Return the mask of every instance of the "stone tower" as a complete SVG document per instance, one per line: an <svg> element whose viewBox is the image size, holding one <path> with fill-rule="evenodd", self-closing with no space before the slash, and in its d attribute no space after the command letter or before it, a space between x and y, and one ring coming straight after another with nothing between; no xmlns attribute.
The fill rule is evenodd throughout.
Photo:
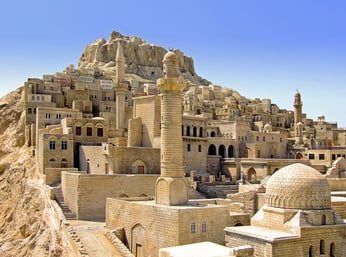
<svg viewBox="0 0 346 257"><path fill-rule="evenodd" d="M178 60L176 55L173 51L169 51L163 58L164 74L164 78L157 80L157 84L161 91L161 174L156 183L156 203L164 205L178 205L187 203L188 199L188 186L184 178L183 165L183 144L181 131L182 121L181 117L182 113L182 108L181 104L182 96L182 92L185 87L185 80L181 77L179 77Z"/></svg>
<svg viewBox="0 0 346 257"><path fill-rule="evenodd" d="M125 97L127 90L128 92L128 87L126 82L125 79L125 60L121 43L119 40L118 44L116 56L116 76L112 78L115 86L116 96L116 129L123 130L124 128L124 124L125 116L124 118L125 108Z"/></svg>
<svg viewBox="0 0 346 257"><path fill-rule="evenodd" d="M302 122L302 105L303 105L301 100L301 96L299 92L297 91L295 95L294 104L294 121L295 131L297 131L296 129L296 125L300 122Z"/></svg>
<svg viewBox="0 0 346 257"><path fill-rule="evenodd" d="M302 113L302 105L301 96L299 92L297 91L296 95L295 93L294 108L294 121L295 139L295 144L298 145L302 145L303 143L303 132Z"/></svg>

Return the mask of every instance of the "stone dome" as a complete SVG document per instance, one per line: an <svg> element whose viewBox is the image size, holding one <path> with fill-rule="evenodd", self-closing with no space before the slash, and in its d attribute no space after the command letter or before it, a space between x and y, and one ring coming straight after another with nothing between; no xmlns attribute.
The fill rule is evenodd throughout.
<svg viewBox="0 0 346 257"><path fill-rule="evenodd" d="M329 185L326 178L316 170L306 165L297 163L285 167L279 170L271 176L267 183L265 199L266 204L271 207L290 209L327 209L331 208L331 198Z"/></svg>

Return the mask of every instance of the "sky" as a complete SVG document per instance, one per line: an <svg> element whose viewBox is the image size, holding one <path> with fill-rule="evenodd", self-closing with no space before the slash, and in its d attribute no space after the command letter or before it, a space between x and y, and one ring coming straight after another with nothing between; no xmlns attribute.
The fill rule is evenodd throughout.
<svg viewBox="0 0 346 257"><path fill-rule="evenodd" d="M316 121L318 116L323 114L328 122L337 122L339 127L346 127L346 0L280 0L181 0L169 1L149 0L145 1L123 0L100 0L96 1L82 0L29 0L12 0L1 3L2 12L0 19L0 97L21 86L30 77L42 78L43 74L52 74L62 70L70 64L78 65L78 61L85 47L100 38L108 39L111 31L117 31L126 36L137 36L149 43L168 48L180 49L185 55L193 57L196 73L214 84L234 89L248 98L269 98L282 109L293 110L294 95L298 90L301 94L303 103L303 112Z"/></svg>

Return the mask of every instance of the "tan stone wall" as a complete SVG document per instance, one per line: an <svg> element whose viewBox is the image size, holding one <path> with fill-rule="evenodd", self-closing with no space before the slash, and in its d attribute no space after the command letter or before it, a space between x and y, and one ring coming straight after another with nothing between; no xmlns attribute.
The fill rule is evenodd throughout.
<svg viewBox="0 0 346 257"><path fill-rule="evenodd" d="M39 166L39 170L43 175L46 168L69 168L73 167L74 158L73 151L73 136L68 134L48 134L40 134L39 139L39 146L37 150L37 154ZM63 150L62 146L62 142L67 142L66 149ZM55 148L51 149L50 143L55 142Z"/></svg>
<svg viewBox="0 0 346 257"><path fill-rule="evenodd" d="M328 183L331 191L346 191L346 178L327 178Z"/></svg>
<svg viewBox="0 0 346 257"><path fill-rule="evenodd" d="M107 197L136 197L145 195L147 196L151 196L155 195L155 183L158 177L155 175L140 175L132 176L120 175L101 175L81 174L62 172L62 188L65 201L70 208L76 213L79 219L101 219L105 217L105 205Z"/></svg>
<svg viewBox="0 0 346 257"><path fill-rule="evenodd" d="M133 173L133 165L141 161L145 169L145 174L160 174L160 148L136 147L119 147L109 144L108 153L109 151L108 160L110 164L110 168L113 174L129 174Z"/></svg>
<svg viewBox="0 0 346 257"><path fill-rule="evenodd" d="M108 162L102 151L102 146L82 146L80 147L79 156L79 170L92 174L109 174L110 171Z"/></svg>
<svg viewBox="0 0 346 257"><path fill-rule="evenodd" d="M156 205L153 201L149 202L129 202L113 199L107 199L106 216L106 228L111 229L119 227L123 227L132 252L134 253L136 242L132 241L133 236L132 229L137 225L142 226L144 230L145 242L143 256L148 256L157 257L159 248L161 248L205 241L210 241L221 244L225 243L223 230L230 220L226 206L209 207L175 206L168 206ZM191 223L195 222L195 233L191 233ZM202 223L206 222L206 232L202 232Z"/></svg>
<svg viewBox="0 0 346 257"><path fill-rule="evenodd" d="M160 147L160 140L156 140L156 137L160 137L160 121L161 115L160 100L159 96L150 96L146 97L142 97L134 98L134 103L133 118L141 117L142 121L142 146L147 147Z"/></svg>
<svg viewBox="0 0 346 257"><path fill-rule="evenodd" d="M76 168L46 168L45 171L45 184L50 185L54 184L55 183L60 183L61 181L61 175L62 171L72 172L76 172L79 170Z"/></svg>

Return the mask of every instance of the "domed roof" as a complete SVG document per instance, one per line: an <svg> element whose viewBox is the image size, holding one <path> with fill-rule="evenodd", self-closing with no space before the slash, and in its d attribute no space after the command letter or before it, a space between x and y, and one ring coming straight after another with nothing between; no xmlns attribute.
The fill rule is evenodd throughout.
<svg viewBox="0 0 346 257"><path fill-rule="evenodd" d="M266 125L265 123L264 130L269 131L271 132L272 128L271 124L267 123Z"/></svg>
<svg viewBox="0 0 346 257"><path fill-rule="evenodd" d="M316 170L306 165L297 163L285 167L279 170L271 176L267 184L265 200L267 205L272 207L290 209L327 209L331 208L331 198L329 185L326 178Z"/></svg>

